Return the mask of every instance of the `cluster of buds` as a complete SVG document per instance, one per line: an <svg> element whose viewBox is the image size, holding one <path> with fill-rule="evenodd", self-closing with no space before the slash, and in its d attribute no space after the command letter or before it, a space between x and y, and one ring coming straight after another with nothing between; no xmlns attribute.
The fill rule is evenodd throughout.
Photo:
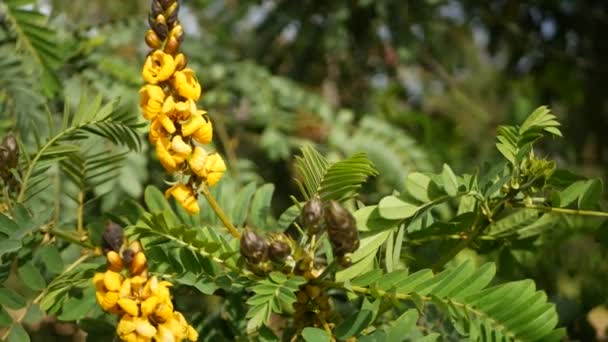
<svg viewBox="0 0 608 342"><path fill-rule="evenodd" d="M250 230L246 230L241 236L240 241L240 252L246 261L249 269L256 274L266 274L274 270L279 270L289 273L295 264L292 254L294 245L294 241L282 234L278 234L271 237L270 241Z"/></svg>
<svg viewBox="0 0 608 342"><path fill-rule="evenodd" d="M16 169L18 163L19 153L19 147L16 140L15 136L11 134L7 134L4 138L0 144L0 179L11 188L15 188L18 184L12 173L11 169Z"/></svg>
<svg viewBox="0 0 608 342"><path fill-rule="evenodd" d="M201 96L201 87L193 70L187 67L187 58L180 50L180 45L183 39L183 28L177 17L179 3L175 0L152 0L149 22L150 28L147 33L145 41L152 50L147 57L141 74L146 83L140 90L140 107L144 116L150 123L149 141L155 146L156 155L164 169L171 174L178 174L180 180L166 192L166 196L173 196L189 214L197 214L200 210L198 203L198 189L203 183L210 186L217 184L227 167L219 154L207 151L203 146L211 143L213 134L212 124L206 112L197 108L196 102Z"/></svg>
<svg viewBox="0 0 608 342"><path fill-rule="evenodd" d="M330 320L332 311L331 309L330 298L327 294L324 288L316 285L308 284L304 284L296 294L297 300L293 305L294 311L294 321L299 329L306 327L314 327L323 328L331 330L333 327L333 323L328 323Z"/></svg>
<svg viewBox="0 0 608 342"><path fill-rule="evenodd" d="M189 325L183 315L174 309L169 288L172 284L167 281L161 281L156 276L148 277L146 256L137 240L124 249L122 228L112 223L106 229L103 236L105 254L107 259L108 267L106 272L94 274L93 281L96 288L96 299L102 309L120 317L117 327L117 334L122 341L181 341L186 340L195 341L199 338L197 331Z"/></svg>
<svg viewBox="0 0 608 342"><path fill-rule="evenodd" d="M337 202L332 200L324 204L317 196L307 202L304 206L300 215L300 223L306 228L309 235L318 235L325 229L332 245L334 255L339 264L344 267L348 267L351 263L350 254L357 250L359 246L359 240L358 231L354 217L350 212Z"/></svg>

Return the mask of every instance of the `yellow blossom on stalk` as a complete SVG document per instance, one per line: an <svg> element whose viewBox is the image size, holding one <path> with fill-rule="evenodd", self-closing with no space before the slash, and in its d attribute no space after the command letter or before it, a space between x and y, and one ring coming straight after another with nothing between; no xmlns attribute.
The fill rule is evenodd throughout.
<svg viewBox="0 0 608 342"><path fill-rule="evenodd" d="M196 101L200 98L201 92L201 87L192 69L187 68L183 70L175 72L171 81L172 86L176 89L179 95L192 100Z"/></svg>
<svg viewBox="0 0 608 342"><path fill-rule="evenodd" d="M156 84L163 81L167 80L171 77L175 70L175 65L174 60L172 55L163 52L159 50L155 50L152 54L147 57L143 68L142 75L145 81L151 84Z"/></svg>
<svg viewBox="0 0 608 342"><path fill-rule="evenodd" d="M200 147L201 146L196 146L189 161L188 161L190 169L197 175L200 177L205 177L206 175L204 167L205 167L205 162L207 158L207 153L204 148Z"/></svg>
<svg viewBox="0 0 608 342"><path fill-rule="evenodd" d="M206 182L210 187L218 183L222 176L224 171L226 170L226 166L222 158L219 154L215 153L208 156L205 162Z"/></svg>
<svg viewBox="0 0 608 342"><path fill-rule="evenodd" d="M181 132L183 136L189 136L193 134L198 130L205 126L206 122L202 115L205 111L198 111L192 114L187 121L181 123Z"/></svg>
<svg viewBox="0 0 608 342"><path fill-rule="evenodd" d="M170 143L168 139L163 137L158 140L156 146L156 155L160 162L163 167L169 172L175 172L177 168L177 164L170 153L169 148L170 150Z"/></svg>
<svg viewBox="0 0 608 342"><path fill-rule="evenodd" d="M142 111L145 118L151 120L155 118L160 112L165 101L166 96L163 90L160 86L148 84L141 88L139 92L140 96L140 107Z"/></svg>
<svg viewBox="0 0 608 342"><path fill-rule="evenodd" d="M165 139L168 135L168 132L165 130L160 121L157 117L152 122L150 126L150 131L148 137L149 137L149 141L154 145L156 145L159 139L165 137Z"/></svg>
<svg viewBox="0 0 608 342"><path fill-rule="evenodd" d="M174 96L169 96L164 102L162 106L162 113L173 120L177 120L181 121L186 120L193 114L197 112L196 106L195 102L191 99L187 99L184 101L175 101Z"/></svg>
<svg viewBox="0 0 608 342"><path fill-rule="evenodd" d="M179 183L168 189L165 193L166 196L173 196L177 202L181 204L186 211L191 214L195 214L199 213L200 209L198 203L197 198L192 188L182 183Z"/></svg>

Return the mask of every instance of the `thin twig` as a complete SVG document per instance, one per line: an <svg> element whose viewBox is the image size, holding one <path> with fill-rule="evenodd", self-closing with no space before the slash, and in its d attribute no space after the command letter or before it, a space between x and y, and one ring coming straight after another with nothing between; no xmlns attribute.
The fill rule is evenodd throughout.
<svg viewBox="0 0 608 342"><path fill-rule="evenodd" d="M568 215L590 216L597 217L608 217L608 212L585 210L573 209L561 208L547 207L530 204L523 204L522 208L541 211L551 213L556 213Z"/></svg>
<svg viewBox="0 0 608 342"><path fill-rule="evenodd" d="M207 200L210 205L212 209L228 230L232 236L238 239L240 238L240 234L238 231L230 221L230 220L219 205L214 197L210 192L207 186L203 184L201 187L201 191Z"/></svg>

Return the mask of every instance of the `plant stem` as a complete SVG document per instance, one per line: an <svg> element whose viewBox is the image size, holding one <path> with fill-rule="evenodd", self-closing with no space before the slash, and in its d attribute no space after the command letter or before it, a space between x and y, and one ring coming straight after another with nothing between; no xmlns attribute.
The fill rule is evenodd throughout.
<svg viewBox="0 0 608 342"><path fill-rule="evenodd" d="M240 238L240 234L234 226L230 221L230 220L224 212L223 210L217 202L214 197L210 192L207 186L204 183L201 187L201 191L206 198L211 207L217 216L222 222L228 230L232 236L238 239Z"/></svg>
<svg viewBox="0 0 608 342"><path fill-rule="evenodd" d="M83 215L84 199L84 195L83 191L79 191L78 196L77 220L77 231L79 235L82 235L84 230L83 229Z"/></svg>
<svg viewBox="0 0 608 342"><path fill-rule="evenodd" d="M471 232L465 236L463 238L454 248L443 255L433 266L433 271L436 272L440 269L449 261L456 256L459 252L468 247L468 246L477 236L481 232L483 227L479 224L481 219L482 215L478 214L471 228Z"/></svg>
<svg viewBox="0 0 608 342"><path fill-rule="evenodd" d="M608 217L608 212L595 211L589 210L569 209L565 208L561 208L547 207L530 204L523 204L523 208L528 209L541 211L546 212L563 214L570 215L588 216L599 217Z"/></svg>
<svg viewBox="0 0 608 342"><path fill-rule="evenodd" d="M49 228L45 230L42 231L58 237L62 239L78 245L85 248L90 249L94 249L94 246L89 243L90 242L83 241L78 237L71 233L58 229L53 228Z"/></svg>

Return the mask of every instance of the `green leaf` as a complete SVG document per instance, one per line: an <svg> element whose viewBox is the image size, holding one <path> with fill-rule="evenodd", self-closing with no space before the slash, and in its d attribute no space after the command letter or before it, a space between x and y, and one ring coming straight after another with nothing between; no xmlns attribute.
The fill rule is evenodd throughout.
<svg viewBox="0 0 608 342"><path fill-rule="evenodd" d="M316 328L312 327L307 327L303 329L301 334L303 338L306 342L328 342L330 341L330 337L327 332L321 329Z"/></svg>
<svg viewBox="0 0 608 342"><path fill-rule="evenodd" d="M13 324L10 333L7 340L9 342L29 342L30 338L28 334L24 328L21 324Z"/></svg>
<svg viewBox="0 0 608 342"><path fill-rule="evenodd" d="M61 315L58 316L58 319L62 321L76 321L86 317L89 312L95 308L97 304L95 294L95 288L89 286L83 293L82 298L71 297L65 302L63 306Z"/></svg>
<svg viewBox="0 0 608 342"><path fill-rule="evenodd" d="M42 276L40 272L31 262L27 262L18 269L18 273L21 279L25 284L27 286L31 289L36 291L44 289L46 286L46 281Z"/></svg>
<svg viewBox="0 0 608 342"><path fill-rule="evenodd" d="M353 213L357 223L358 230L364 232L378 230L383 230L395 228L399 221L397 220L389 220L382 217L378 208L375 204L374 206L369 206L363 207Z"/></svg>
<svg viewBox="0 0 608 342"><path fill-rule="evenodd" d="M11 324L13 321L11 317L8 313L4 308L3 306L0 306L0 327L5 327Z"/></svg>
<svg viewBox="0 0 608 342"><path fill-rule="evenodd" d="M1 257L5 254L11 253L19 250L22 246L21 242L17 240L11 239L5 239L0 241L0 257Z"/></svg>
<svg viewBox="0 0 608 342"><path fill-rule="evenodd" d="M324 174L320 185L319 192L321 198L326 201L331 200L343 201L356 196L357 192L369 176L373 176L378 174L374 167L365 154L360 153L335 163L330 166Z"/></svg>
<svg viewBox="0 0 608 342"><path fill-rule="evenodd" d="M24 298L20 295L12 290L4 287L0 287L0 304L7 308L14 309L19 309L25 306L26 302Z"/></svg>
<svg viewBox="0 0 608 342"><path fill-rule="evenodd" d="M602 182L598 179L593 179L586 181L584 186L585 188L584 193L579 197L578 202L578 208L583 209L594 209L598 207L602 192Z"/></svg>
<svg viewBox="0 0 608 342"><path fill-rule="evenodd" d="M388 196L381 199L378 205L378 211L381 217L392 220L397 220L409 218L413 216L418 212L419 208L418 206L407 202L403 200L396 196Z"/></svg>
<svg viewBox="0 0 608 342"><path fill-rule="evenodd" d="M249 218L252 225L255 227L262 229L269 229L268 225L271 214L271 206L272 196L274 192L274 185L269 183L257 189L253 198L251 205Z"/></svg>
<svg viewBox="0 0 608 342"><path fill-rule="evenodd" d="M417 172L413 172L408 175L406 183L406 187L409 194L416 199L422 202L430 202L428 191L431 184L431 179L427 175Z"/></svg>
<svg viewBox="0 0 608 342"><path fill-rule="evenodd" d="M443 164L443 170L441 176L446 193L450 196L456 196L458 193L459 184L456 176L448 164Z"/></svg>
<svg viewBox="0 0 608 342"><path fill-rule="evenodd" d="M17 223L7 216L3 214L0 214L0 232L1 232L9 236L10 236L15 232L19 230L19 227Z"/></svg>
<svg viewBox="0 0 608 342"><path fill-rule="evenodd" d="M36 255L37 259L41 261L45 266L48 272L53 273L60 273L63 269L64 265L58 250L55 245L45 245L40 248L36 251Z"/></svg>
<svg viewBox="0 0 608 342"><path fill-rule="evenodd" d="M245 222L250 204L253 196L256 191L256 182L252 182L243 187L239 192L236 197L234 206L232 212L232 223L236 226L242 226Z"/></svg>
<svg viewBox="0 0 608 342"><path fill-rule="evenodd" d="M329 164L323 156L310 145L305 145L301 147L302 156L297 156L295 159L295 167L298 175L297 182L303 192L303 194L307 200L313 197L318 192L325 173L329 166Z"/></svg>
<svg viewBox="0 0 608 342"><path fill-rule="evenodd" d="M370 325L373 320L373 313L369 310L363 309L359 311L354 313L337 326L334 331L335 336L340 340L344 340L357 335L359 333L364 329Z"/></svg>
<svg viewBox="0 0 608 342"><path fill-rule="evenodd" d="M402 341L416 326L417 321L419 316L417 311L413 309L409 309L404 313L389 326L386 330L387 334L386 341Z"/></svg>

